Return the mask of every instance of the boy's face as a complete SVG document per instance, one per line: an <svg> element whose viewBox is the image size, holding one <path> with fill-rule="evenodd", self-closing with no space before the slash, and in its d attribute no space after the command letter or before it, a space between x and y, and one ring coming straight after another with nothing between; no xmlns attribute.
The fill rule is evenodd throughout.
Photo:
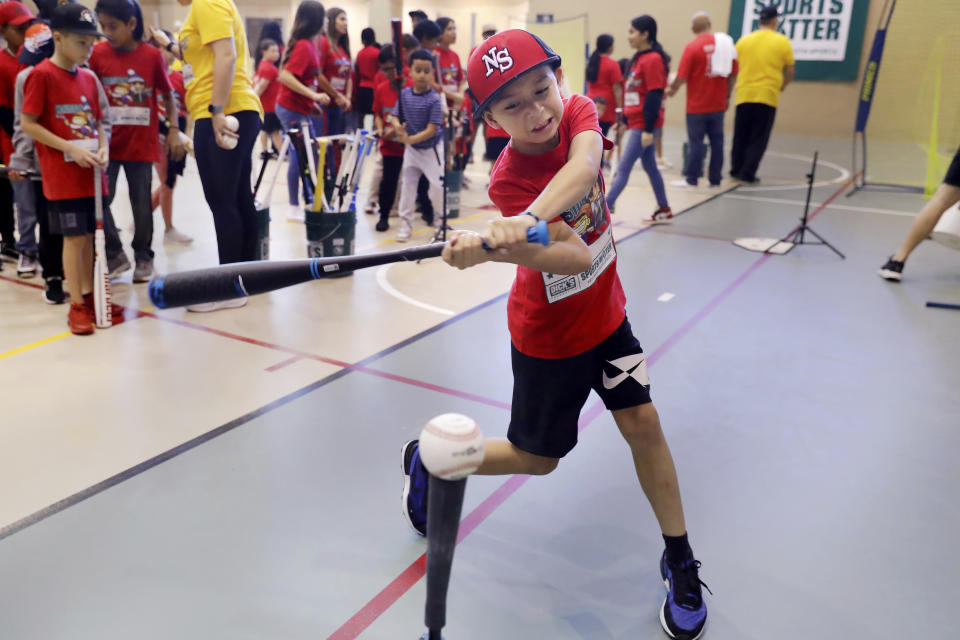
<svg viewBox="0 0 960 640"><path fill-rule="evenodd" d="M430 61L422 60L414 60L410 69L410 73L416 89L421 90L425 88L429 85L431 75L433 74L433 66Z"/></svg>
<svg viewBox="0 0 960 640"><path fill-rule="evenodd" d="M551 142L556 136L563 113L563 105L558 83L562 77L561 69L554 70L545 66L522 75L507 87L484 114L484 119L491 125L505 130L517 144L543 144Z"/></svg>
<svg viewBox="0 0 960 640"><path fill-rule="evenodd" d="M7 43L8 48L16 52L23 45L25 38L25 33L30 23L16 26L8 24L0 27L0 34Z"/></svg>
<svg viewBox="0 0 960 640"><path fill-rule="evenodd" d="M392 81L396 79L396 64L392 61L391 61L380 64L380 69L388 81Z"/></svg>
<svg viewBox="0 0 960 640"><path fill-rule="evenodd" d="M127 22L122 21L112 16L102 13L98 13L97 15L102 31L112 46L123 46L128 44L134 40L133 33L137 25L136 18L132 18Z"/></svg>
<svg viewBox="0 0 960 640"><path fill-rule="evenodd" d="M69 62L76 65L82 65L87 61L97 40L96 36L54 31L53 36L54 36L55 50L58 52Z"/></svg>

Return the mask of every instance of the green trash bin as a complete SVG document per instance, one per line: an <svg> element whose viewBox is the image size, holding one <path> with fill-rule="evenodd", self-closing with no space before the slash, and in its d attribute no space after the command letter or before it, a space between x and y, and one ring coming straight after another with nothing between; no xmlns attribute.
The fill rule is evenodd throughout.
<svg viewBox="0 0 960 640"><path fill-rule="evenodd" d="M453 219L459 217L461 201L461 193L463 170L448 170L445 174L445 181L447 192L446 198L447 210L447 219Z"/></svg>
<svg viewBox="0 0 960 640"><path fill-rule="evenodd" d="M339 257L353 255L355 248L356 213L351 211L338 213L326 212L318 212L307 210L305 214L307 241L307 254L309 258L320 258ZM341 277L351 275L353 273L339 273L330 277Z"/></svg>
<svg viewBox="0 0 960 640"><path fill-rule="evenodd" d="M255 259L260 260L269 260L269 248L270 240L269 235L270 213L269 205L265 205L259 202L254 202L257 210L258 230L258 236L257 249Z"/></svg>

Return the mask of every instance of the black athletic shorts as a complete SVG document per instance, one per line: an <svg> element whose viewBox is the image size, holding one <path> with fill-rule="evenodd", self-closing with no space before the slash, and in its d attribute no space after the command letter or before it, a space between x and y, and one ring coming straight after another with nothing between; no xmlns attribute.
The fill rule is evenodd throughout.
<svg viewBox="0 0 960 640"><path fill-rule="evenodd" d="M90 196L84 198L57 200L50 200L48 206L48 217L51 234L67 236L81 236L95 233L96 227L95 198Z"/></svg>
<svg viewBox="0 0 960 640"><path fill-rule="evenodd" d="M279 131L283 131L282 125L278 117L275 112L265 112L263 122L262 131L268 134Z"/></svg>
<svg viewBox="0 0 960 640"><path fill-rule="evenodd" d="M958 149L954 157L943 181L946 184L953 186L960 187L960 149Z"/></svg>
<svg viewBox="0 0 960 640"><path fill-rule="evenodd" d="M602 133L604 137L608 137L609 131L614 122L603 122L599 122Z"/></svg>
<svg viewBox="0 0 960 640"><path fill-rule="evenodd" d="M579 416L591 390L596 390L608 410L613 411L650 403L650 385L645 357L638 341L633 334L628 320L624 319L623 323L602 343L582 354L562 359L541 359L522 354L511 345L514 384L511 417L507 438L514 446L529 453L550 458L561 458L571 451L577 442Z"/></svg>

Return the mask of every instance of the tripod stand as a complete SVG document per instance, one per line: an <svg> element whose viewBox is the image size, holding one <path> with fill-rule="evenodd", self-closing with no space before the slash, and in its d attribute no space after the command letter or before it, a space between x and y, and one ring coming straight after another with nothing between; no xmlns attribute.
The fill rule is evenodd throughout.
<svg viewBox="0 0 960 640"><path fill-rule="evenodd" d="M442 208L440 225L436 229L432 238L431 242L446 242L448 226L448 204L447 200L448 192L447 174L450 167L448 162L450 149L454 134L454 117L455 113L452 109L447 112L444 124L442 167L443 174L441 178L442 190Z"/></svg>
<svg viewBox="0 0 960 640"><path fill-rule="evenodd" d="M800 224L787 235L767 248L764 253L771 253L774 248L782 243L788 243L792 245L785 253L791 251L795 246L804 244L825 245L844 260L846 256L811 228L808 222L809 207L815 180L815 176L818 159L818 151L814 154L811 170L807 175L808 186L804 210L800 220ZM805 239L806 232L813 235L818 241L810 241Z"/></svg>

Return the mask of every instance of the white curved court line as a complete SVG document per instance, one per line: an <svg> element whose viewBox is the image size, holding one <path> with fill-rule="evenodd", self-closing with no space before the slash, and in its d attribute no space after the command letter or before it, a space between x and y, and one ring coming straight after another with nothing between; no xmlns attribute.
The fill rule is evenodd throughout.
<svg viewBox="0 0 960 640"><path fill-rule="evenodd" d="M842 166L825 160L819 159L818 164L832 169L838 172L839 176L833 180L825 181L816 181L813 186L818 187L844 183L850 178L851 174L849 170ZM740 186L736 191L743 192L751 192L774 191L790 190L800 188L806 188L807 183L800 183L787 185L749 186ZM805 156L771 151L767 151L766 154L796 160L804 161L811 164L814 158Z"/></svg>
<svg viewBox="0 0 960 640"><path fill-rule="evenodd" d="M387 276L390 269L393 265L384 265L377 270L376 277L378 285L389 295L405 303L436 313L449 316L455 315L454 311L433 306L417 300L402 293L393 287L389 282Z"/></svg>

